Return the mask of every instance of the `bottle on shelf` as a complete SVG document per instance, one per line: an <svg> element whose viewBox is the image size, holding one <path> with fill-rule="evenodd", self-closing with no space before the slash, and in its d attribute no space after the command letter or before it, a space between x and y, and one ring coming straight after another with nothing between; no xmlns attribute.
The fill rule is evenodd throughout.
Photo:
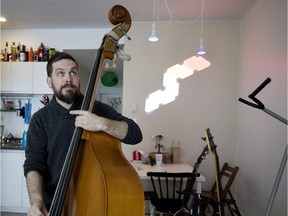
<svg viewBox="0 0 288 216"><path fill-rule="evenodd" d="M4 62L8 62L9 60L9 54L6 48L4 50Z"/></svg>
<svg viewBox="0 0 288 216"><path fill-rule="evenodd" d="M44 61L44 55L45 47L42 41L38 49L38 61L40 62Z"/></svg>
<svg viewBox="0 0 288 216"><path fill-rule="evenodd" d="M19 41L16 48L16 60L17 62L21 61L20 58L21 49L21 45Z"/></svg>
<svg viewBox="0 0 288 216"><path fill-rule="evenodd" d="M1 52L0 59L2 63L4 60L4 51L5 50L1 49Z"/></svg>
<svg viewBox="0 0 288 216"><path fill-rule="evenodd" d="M34 54L33 47L30 47L29 51L28 52L28 62L33 62L34 60Z"/></svg>
<svg viewBox="0 0 288 216"><path fill-rule="evenodd" d="M22 49L20 51L20 60L21 62L25 62L27 58L26 55L26 46L24 45L22 45Z"/></svg>
<svg viewBox="0 0 288 216"><path fill-rule="evenodd" d="M8 42L6 42L6 45L4 49L4 60L2 61L8 62L9 60L9 53L8 49L9 51Z"/></svg>
<svg viewBox="0 0 288 216"><path fill-rule="evenodd" d="M6 45L4 51L4 60L5 62L9 62L9 51L8 42L6 42Z"/></svg>
<svg viewBox="0 0 288 216"><path fill-rule="evenodd" d="M26 148L27 142L27 131L25 131L23 132L22 141L22 148Z"/></svg>
<svg viewBox="0 0 288 216"><path fill-rule="evenodd" d="M11 49L11 57L10 58L12 62L16 62L17 58L17 54L15 42L12 42Z"/></svg>
<svg viewBox="0 0 288 216"><path fill-rule="evenodd" d="M55 48L50 48L49 51L49 61L56 53L56 52Z"/></svg>
<svg viewBox="0 0 288 216"><path fill-rule="evenodd" d="M44 47L44 50L43 61L45 61L45 62L49 60L49 48L48 47Z"/></svg>

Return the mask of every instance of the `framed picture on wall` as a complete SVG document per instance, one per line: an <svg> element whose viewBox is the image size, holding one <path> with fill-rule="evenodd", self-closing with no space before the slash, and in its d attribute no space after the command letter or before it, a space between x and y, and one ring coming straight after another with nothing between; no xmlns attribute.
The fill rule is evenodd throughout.
<svg viewBox="0 0 288 216"><path fill-rule="evenodd" d="M117 112L122 113L122 95L120 94L107 93L103 93L101 94L100 95L100 100L101 102L109 105L117 111Z"/></svg>

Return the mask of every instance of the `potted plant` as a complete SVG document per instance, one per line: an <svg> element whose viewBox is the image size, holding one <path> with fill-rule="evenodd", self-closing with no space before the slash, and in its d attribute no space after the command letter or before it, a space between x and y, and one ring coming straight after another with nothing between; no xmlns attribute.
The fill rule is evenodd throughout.
<svg viewBox="0 0 288 216"><path fill-rule="evenodd" d="M156 160L156 156L157 154L161 154L162 156L162 161L163 163L167 162L168 158L169 160L170 154L171 153L165 152L164 153L165 149L165 148L163 144L161 143L164 138L162 135L155 135L157 136L153 136L152 139L155 140L155 149L157 149L157 151L155 152L150 152L149 155L150 157L155 164Z"/></svg>
<svg viewBox="0 0 288 216"><path fill-rule="evenodd" d="M161 141L164 139L162 135L157 135L152 139L154 139L156 143L155 148L156 150L157 148L157 153L160 154L161 152L161 148L164 152L165 149L163 144L161 144Z"/></svg>

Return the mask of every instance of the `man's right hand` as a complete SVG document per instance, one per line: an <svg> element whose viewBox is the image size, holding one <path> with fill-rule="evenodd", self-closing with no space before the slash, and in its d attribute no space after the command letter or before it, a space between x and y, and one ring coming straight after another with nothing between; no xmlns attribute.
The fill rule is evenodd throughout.
<svg viewBox="0 0 288 216"><path fill-rule="evenodd" d="M48 212L46 208L44 203L42 202L36 202L29 208L28 213L27 215L30 216L48 216Z"/></svg>

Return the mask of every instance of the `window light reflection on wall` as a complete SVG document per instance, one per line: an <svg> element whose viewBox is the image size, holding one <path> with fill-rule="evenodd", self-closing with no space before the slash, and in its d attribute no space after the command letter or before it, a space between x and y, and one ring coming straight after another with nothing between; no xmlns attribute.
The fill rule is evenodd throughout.
<svg viewBox="0 0 288 216"><path fill-rule="evenodd" d="M160 89L152 93L147 97L145 105L145 110L146 114L151 114L154 110L158 109L161 105L165 105L175 100L179 93L179 84L178 79L184 79L192 75L195 70L200 71L210 66L210 62L204 58L200 56L194 56L185 60L182 65L177 64L167 69L163 76L163 90Z"/></svg>

